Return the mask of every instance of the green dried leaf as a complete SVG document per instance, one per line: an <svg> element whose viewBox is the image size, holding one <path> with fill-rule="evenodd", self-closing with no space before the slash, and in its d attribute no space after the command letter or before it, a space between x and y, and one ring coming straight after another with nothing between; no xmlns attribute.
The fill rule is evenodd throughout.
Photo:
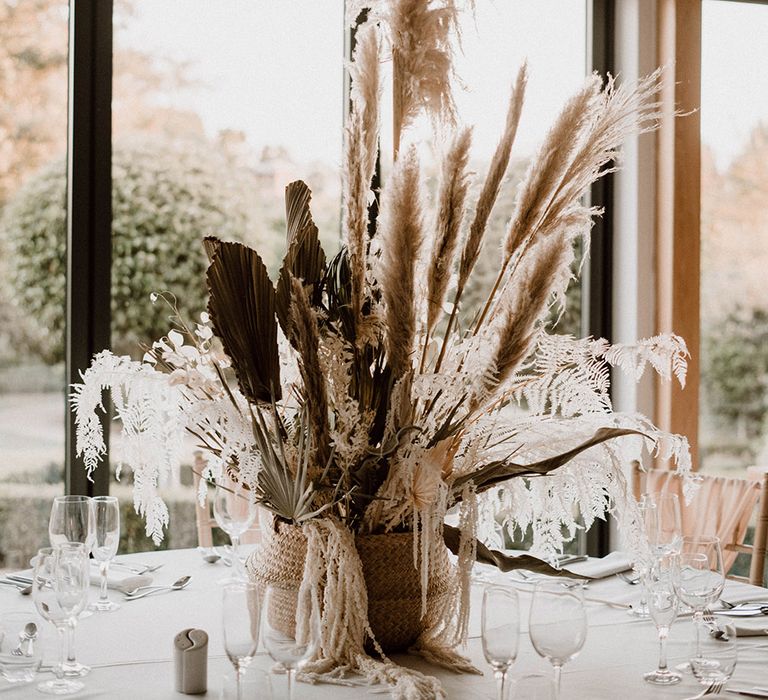
<svg viewBox="0 0 768 700"><path fill-rule="evenodd" d="M546 562L527 554L512 556L506 554L498 550L491 549L476 539L476 562L489 564L497 567L500 571L505 572L520 569L555 577L563 577L581 579L589 579L590 577L580 575L565 569L557 569ZM443 530L443 538L448 549L454 554L458 554L460 539L460 529L444 523Z"/></svg>
<svg viewBox="0 0 768 700"><path fill-rule="evenodd" d="M474 472L461 476L453 482L452 489L455 497L459 496L464 486L469 482L473 482L478 493L486 490L499 483L515 477L545 475L566 464L580 453L610 439L628 435L645 435L637 430L618 428L600 428L591 438L572 449L564 453L533 463L524 465L512 463L506 460L491 463L486 465Z"/></svg>

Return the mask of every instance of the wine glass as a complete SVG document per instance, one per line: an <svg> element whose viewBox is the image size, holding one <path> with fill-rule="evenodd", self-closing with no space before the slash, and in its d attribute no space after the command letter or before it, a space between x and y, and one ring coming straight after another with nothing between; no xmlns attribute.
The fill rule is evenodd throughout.
<svg viewBox="0 0 768 700"><path fill-rule="evenodd" d="M94 531L93 522L93 514L90 497L79 495L67 495L54 498L49 521L49 538L51 547L68 542L79 542L85 544L88 551L92 548Z"/></svg>
<svg viewBox="0 0 768 700"><path fill-rule="evenodd" d="M243 485L230 479L223 477L217 481L214 497L213 511L216 522L221 529L228 534L232 543L232 579L246 580L246 576L242 561L239 556L239 548L240 538L254 523L256 516L256 509L250 493Z"/></svg>
<svg viewBox="0 0 768 700"><path fill-rule="evenodd" d="M671 685L680 682L682 677L679 673L670 670L667 665L666 643L670 628L677 616L679 603L674 585L671 564L669 557L663 557L650 570L646 578L647 599L650 615L656 625L660 646L658 668L654 671L644 674L644 680L649 683L657 685Z"/></svg>
<svg viewBox="0 0 768 700"><path fill-rule="evenodd" d="M259 634L260 604L257 587L252 583L245 581L236 581L225 585L223 591L223 627L224 647L227 655L235 669L237 693L237 700L242 700L242 677L256 654Z"/></svg>
<svg viewBox="0 0 768 700"><path fill-rule="evenodd" d="M680 552L673 556L673 583L679 600L694 610L693 618L696 632L695 659L702 665L707 664L701 653L701 633L704 610L718 600L723 589L725 581L725 573L721 547L719 538L712 536L682 538ZM677 670L687 670L691 668L690 664L684 664Z"/></svg>
<svg viewBox="0 0 768 700"><path fill-rule="evenodd" d="M715 683L725 683L732 677L737 661L737 631L733 625L726 625L724 629L725 634L715 638L707 634L701 643L700 649L695 650L691 657L690 664L693 675L701 684L708 687Z"/></svg>
<svg viewBox="0 0 768 700"><path fill-rule="evenodd" d="M319 639L319 623L317 611L313 609L303 629L297 634L296 627L293 617L296 611L296 591L267 584L263 594L261 621L263 643L271 658L282 665L286 669L287 679L287 700L292 700L294 681L296 670L306 660L313 656Z"/></svg>
<svg viewBox="0 0 768 700"><path fill-rule="evenodd" d="M87 603L87 591L89 583L89 567L86 549L82 543L66 543L53 548L44 548L38 551L35 561L33 577L33 600L40 615L55 626L59 637L59 663L54 667L55 678L42 682L36 687L45 694L64 695L76 693L84 687L83 682L66 677L65 639L67 631Z"/></svg>
<svg viewBox="0 0 768 700"><path fill-rule="evenodd" d="M562 666L577 655L584 645L587 631L587 624L583 598L583 591L580 581L559 578L555 580L544 580L537 582L534 590L529 621L529 633L532 644L537 653L550 661L554 668L555 691L558 698L560 694L560 679Z"/></svg>
<svg viewBox="0 0 768 700"><path fill-rule="evenodd" d="M651 563L652 555L656 548L658 533L658 511L655 503L643 497L637 505L642 531L648 546L645 551L638 553L633 564L633 571L643 580ZM631 615L640 618L648 618L650 614L648 609L646 587L641 585L640 598L637 605L632 605L627 612Z"/></svg>
<svg viewBox="0 0 768 700"><path fill-rule="evenodd" d="M666 554L671 554L679 550L682 542L682 521L680 504L678 496L672 493L660 492L656 493L647 493L642 496L642 502L653 504L656 508L656 529L653 537L649 539L659 556Z"/></svg>
<svg viewBox="0 0 768 700"><path fill-rule="evenodd" d="M505 700L507 671L516 659L519 645L519 629L520 625L518 593L512 588L497 586L489 586L484 590L482 606L482 645L485 658L493 669L498 688L498 700Z"/></svg>
<svg viewBox="0 0 768 700"><path fill-rule="evenodd" d="M52 547L66 543L81 543L85 545L87 552L93 548L95 527L93 522L94 514L90 497L79 495L55 496L49 520L49 539ZM64 666L66 676L83 676L88 674L91 669L77 661L75 653L74 632L74 623L67 628L67 660ZM85 611L83 615L91 615L90 611Z"/></svg>
<svg viewBox="0 0 768 700"><path fill-rule="evenodd" d="M117 553L120 536L120 515L118 499L112 496L100 496L92 498L94 530L92 554L94 559L98 562L100 575L100 595L98 600L90 606L91 610L108 612L119 609L120 605L110 600L107 595L108 576L110 563Z"/></svg>

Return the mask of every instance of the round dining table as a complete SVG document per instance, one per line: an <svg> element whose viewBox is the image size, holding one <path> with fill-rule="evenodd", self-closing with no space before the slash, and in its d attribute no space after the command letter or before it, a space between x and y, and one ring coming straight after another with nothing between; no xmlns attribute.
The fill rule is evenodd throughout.
<svg viewBox="0 0 768 700"><path fill-rule="evenodd" d="M96 612L79 621L76 631L76 658L93 669L84 679L85 687L71 698L102 698L134 700L165 699L189 697L175 691L174 635L187 628L200 628L209 634L207 693L198 697L233 697L233 670L223 648L221 615L222 581L231 570L221 561L206 564L198 550L186 549L118 556L120 563L163 565L152 573L154 584L170 584L186 574L192 578L185 588L128 602L118 590L110 590L109 596L122 605L116 612ZM656 629L651 621L630 616L628 607L639 598L640 588L616 576L590 582L585 591L588 631L583 651L563 668L561 700L642 700L691 698L703 689L689 673L678 686L654 687L643 681L643 674L656 668L659 648ZM415 655L394 655L392 661L438 677L448 697L463 700L495 699L495 679L483 656L480 634L480 614L483 586L494 584L516 587L521 605L521 628L518 658L510 670L510 700L515 698L514 679L528 673L552 674L550 664L535 653L528 636L528 614L534 585L512 573L504 574L478 564L472 592L472 608L468 644L461 650L483 673L479 675L459 674L433 666ZM726 689L768 687L768 634L738 638L738 667ZM274 664L262 647L245 675L244 698L285 698L286 676L271 672ZM340 700L389 696L385 687L364 685L361 679L349 679L349 686L297 683L294 699ZM50 667L57 659L56 635L51 625L38 619L42 634L43 666L34 683L13 686L0 678L0 700L44 698L34 687L39 680L50 676ZM668 646L670 665L686 660L694 638L691 616L682 616L672 625ZM23 611L36 617L32 596L23 596L11 586L0 586L0 612ZM726 600L768 600L768 590L728 580L722 597ZM97 588L92 586L91 599L97 598Z"/></svg>

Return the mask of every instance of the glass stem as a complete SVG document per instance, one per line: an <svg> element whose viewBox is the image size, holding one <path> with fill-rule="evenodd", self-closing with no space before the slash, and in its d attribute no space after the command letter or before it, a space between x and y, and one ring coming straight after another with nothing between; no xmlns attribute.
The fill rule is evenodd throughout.
<svg viewBox="0 0 768 700"><path fill-rule="evenodd" d="M75 619L71 619L67 621L67 664L73 665L77 664L75 656L74 643Z"/></svg>
<svg viewBox="0 0 768 700"><path fill-rule="evenodd" d="M57 625L56 628L59 639L59 664L55 667L54 672L58 681L62 681L64 677L65 650L66 642L66 629L64 625Z"/></svg>
<svg viewBox="0 0 768 700"><path fill-rule="evenodd" d="M99 566L101 579L100 584L100 590L99 603L107 603L109 602L107 594L108 582L109 560L100 562Z"/></svg>
<svg viewBox="0 0 768 700"><path fill-rule="evenodd" d="M242 700L242 678L243 670L238 663L236 670L236 696L237 700Z"/></svg>
<svg viewBox="0 0 768 700"><path fill-rule="evenodd" d="M231 535L230 537L232 545L232 559L233 573L235 578L244 578L244 571L239 556L239 552L240 534L237 535Z"/></svg>
<svg viewBox="0 0 768 700"><path fill-rule="evenodd" d="M562 665L558 663L554 665L554 672L555 694L555 699L559 700L560 696L561 678L561 673Z"/></svg>
<svg viewBox="0 0 768 700"><path fill-rule="evenodd" d="M498 695L498 700L505 700L505 691L506 671L496 670L494 674L497 683Z"/></svg>
<svg viewBox="0 0 768 700"><path fill-rule="evenodd" d="M668 627L663 627L658 629L660 647L659 658L658 671L665 674L668 670L667 661L666 645L669 629Z"/></svg>
<svg viewBox="0 0 768 700"><path fill-rule="evenodd" d="M693 616L696 634L695 639L696 640L695 647L696 651L695 656L699 660L702 656L701 649L700 636L701 628L703 620L703 610L695 610Z"/></svg>
<svg viewBox="0 0 768 700"><path fill-rule="evenodd" d="M287 674L288 696L288 700L293 700L293 688L294 684L293 682L295 673L295 669L291 668L287 668Z"/></svg>

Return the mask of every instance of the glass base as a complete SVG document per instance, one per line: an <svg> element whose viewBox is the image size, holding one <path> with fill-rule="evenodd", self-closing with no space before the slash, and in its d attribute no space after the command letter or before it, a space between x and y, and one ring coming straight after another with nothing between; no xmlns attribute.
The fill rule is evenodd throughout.
<svg viewBox="0 0 768 700"><path fill-rule="evenodd" d="M62 666L64 676L68 678L87 676L91 671L91 667L78 663L80 662L68 663L65 662Z"/></svg>
<svg viewBox="0 0 768 700"><path fill-rule="evenodd" d="M97 600L89 605L87 609L93 612L110 612L115 611L121 608L119 604L114 602L110 600L103 601Z"/></svg>
<svg viewBox="0 0 768 700"><path fill-rule="evenodd" d="M632 605L627 612L631 616L645 619L650 617L650 615L647 604L643 605L637 604L639 605Z"/></svg>
<svg viewBox="0 0 768 700"><path fill-rule="evenodd" d="M42 682L37 685L37 689L40 693L55 695L66 695L73 694L79 691L84 687L84 683L78 681L63 679L53 679Z"/></svg>
<svg viewBox="0 0 768 700"><path fill-rule="evenodd" d="M646 682L657 685L672 685L681 682L682 678L682 674L666 670L665 671L657 670L652 672L644 674L643 678Z"/></svg>

